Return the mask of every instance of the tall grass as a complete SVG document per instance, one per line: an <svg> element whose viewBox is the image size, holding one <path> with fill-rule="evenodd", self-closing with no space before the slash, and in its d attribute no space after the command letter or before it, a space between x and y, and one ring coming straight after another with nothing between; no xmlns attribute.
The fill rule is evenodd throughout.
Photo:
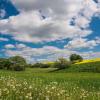
<svg viewBox="0 0 100 100"><path fill-rule="evenodd" d="M5 71L1 70L0 73L0 99L3 100L100 100L100 75L96 73L47 73L52 70L54 69L28 69L24 72L19 72ZM37 73L40 72L42 73Z"/></svg>

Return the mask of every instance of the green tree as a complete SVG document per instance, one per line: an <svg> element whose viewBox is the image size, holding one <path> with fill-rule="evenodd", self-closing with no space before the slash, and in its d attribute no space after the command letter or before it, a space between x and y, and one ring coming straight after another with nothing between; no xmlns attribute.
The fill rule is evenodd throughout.
<svg viewBox="0 0 100 100"><path fill-rule="evenodd" d="M25 66L27 65L26 61L23 57L19 56L13 56L15 57L10 57L9 60L11 63L11 67L10 65L9 69L12 70L18 71L25 70Z"/></svg>
<svg viewBox="0 0 100 100"><path fill-rule="evenodd" d="M81 62L83 60L82 56L81 56L77 54L72 54L70 57L70 61L73 62L78 62L76 61Z"/></svg>
<svg viewBox="0 0 100 100"><path fill-rule="evenodd" d="M10 63L9 59L4 58L0 58L0 69L8 69L11 65L11 61Z"/></svg>

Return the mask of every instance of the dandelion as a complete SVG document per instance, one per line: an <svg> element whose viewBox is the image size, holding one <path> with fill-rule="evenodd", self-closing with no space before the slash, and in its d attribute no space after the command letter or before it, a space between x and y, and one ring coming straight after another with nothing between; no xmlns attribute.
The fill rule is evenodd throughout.
<svg viewBox="0 0 100 100"><path fill-rule="evenodd" d="M28 98L27 94L25 97L28 99Z"/></svg>

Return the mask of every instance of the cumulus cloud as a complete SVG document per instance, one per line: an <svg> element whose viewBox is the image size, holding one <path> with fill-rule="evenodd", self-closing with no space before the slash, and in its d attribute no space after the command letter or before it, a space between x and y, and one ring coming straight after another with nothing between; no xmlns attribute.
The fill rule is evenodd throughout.
<svg viewBox="0 0 100 100"><path fill-rule="evenodd" d="M68 58L69 55L73 53L76 53L76 51L72 51L60 49L56 47L52 46L45 46L41 48L34 48L27 46L24 44L17 44L13 46L16 48L14 49L12 49L10 45L6 45L6 48L8 48L4 50L5 54L5 55L10 57L11 56L16 56L17 55L22 56L27 59L28 62L33 62L33 63L37 61L41 61L45 60L50 61L54 61L60 57L64 57Z"/></svg>
<svg viewBox="0 0 100 100"><path fill-rule="evenodd" d="M80 53L81 57L82 55L84 59L88 59L99 58L100 56L100 52L97 52L90 51L86 52Z"/></svg>
<svg viewBox="0 0 100 100"><path fill-rule="evenodd" d="M16 44L15 47L19 49L22 49L26 47L26 45L24 44Z"/></svg>
<svg viewBox="0 0 100 100"><path fill-rule="evenodd" d="M45 46L41 48L34 48L27 46L24 44L14 44L16 45L9 44L5 45L5 55L8 56L12 56L19 55L25 57L28 61L35 62L33 61L51 60L55 60L60 57L64 57L68 58L69 54L76 53L81 54L84 58L86 57L90 58L94 56L96 56L94 57L100 56L100 53L96 52L92 52L92 51L83 53L75 51L72 49L83 48L92 48L100 44L100 39L99 37L93 40L89 40L85 37L93 33L91 29L89 29L89 26L91 22L93 16L99 16L100 14L100 2L97 3L93 0L11 0L12 2L20 12L19 14L15 16L11 16L7 19L4 19L0 20L0 34L5 34L10 35L12 39L22 42L36 43L41 42L47 42L65 39L67 39L68 38L72 40L67 44L66 45L64 49L60 49L56 47L50 46Z"/></svg>
<svg viewBox="0 0 100 100"><path fill-rule="evenodd" d="M32 63L36 62L47 61L54 61L61 57L68 58L69 58L70 55L74 53L79 54L85 58L85 59L89 59L90 58L95 57L95 58L100 56L100 53L98 52L94 52L90 51L86 52L81 53L83 52L79 52L72 50L64 49L60 49L56 47L52 46L45 46L41 48L34 48L27 46L24 44L17 44L15 45L16 49L15 50L9 49L5 49L5 54L10 57L10 56L14 56L18 55L23 57L27 59L27 61Z"/></svg>
<svg viewBox="0 0 100 100"><path fill-rule="evenodd" d="M13 44L8 44L4 46L6 47L4 48L8 49L11 49L15 48Z"/></svg>
<svg viewBox="0 0 100 100"><path fill-rule="evenodd" d="M89 29L88 28L91 21L91 18L99 12L99 8L97 3L96 3L92 0L57 0L59 1L53 0L31 0L12 0L13 4L19 9L20 13L20 14L16 16L12 16L8 19L4 20L0 20L0 31L4 34L5 34L9 33L12 37L13 39L24 42L35 42L52 41L59 40L67 38L81 37L85 37L92 33L93 32ZM71 22L75 23L73 24L75 25L71 25ZM45 16L45 19L42 17ZM57 4L57 6L54 5Z"/></svg>
<svg viewBox="0 0 100 100"><path fill-rule="evenodd" d="M65 48L71 49L75 49L88 48L92 49L93 48L96 46L100 45L99 40L98 38L94 40L88 40L84 38L76 38L71 41L66 45L65 44Z"/></svg>

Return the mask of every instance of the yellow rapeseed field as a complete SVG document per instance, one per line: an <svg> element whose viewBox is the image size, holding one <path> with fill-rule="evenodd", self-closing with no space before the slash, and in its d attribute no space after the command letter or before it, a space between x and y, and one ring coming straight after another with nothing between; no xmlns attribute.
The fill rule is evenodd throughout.
<svg viewBox="0 0 100 100"><path fill-rule="evenodd" d="M80 64L87 63L96 62L100 61L100 58L97 58L93 59L83 60L82 62L78 62L75 64Z"/></svg>

